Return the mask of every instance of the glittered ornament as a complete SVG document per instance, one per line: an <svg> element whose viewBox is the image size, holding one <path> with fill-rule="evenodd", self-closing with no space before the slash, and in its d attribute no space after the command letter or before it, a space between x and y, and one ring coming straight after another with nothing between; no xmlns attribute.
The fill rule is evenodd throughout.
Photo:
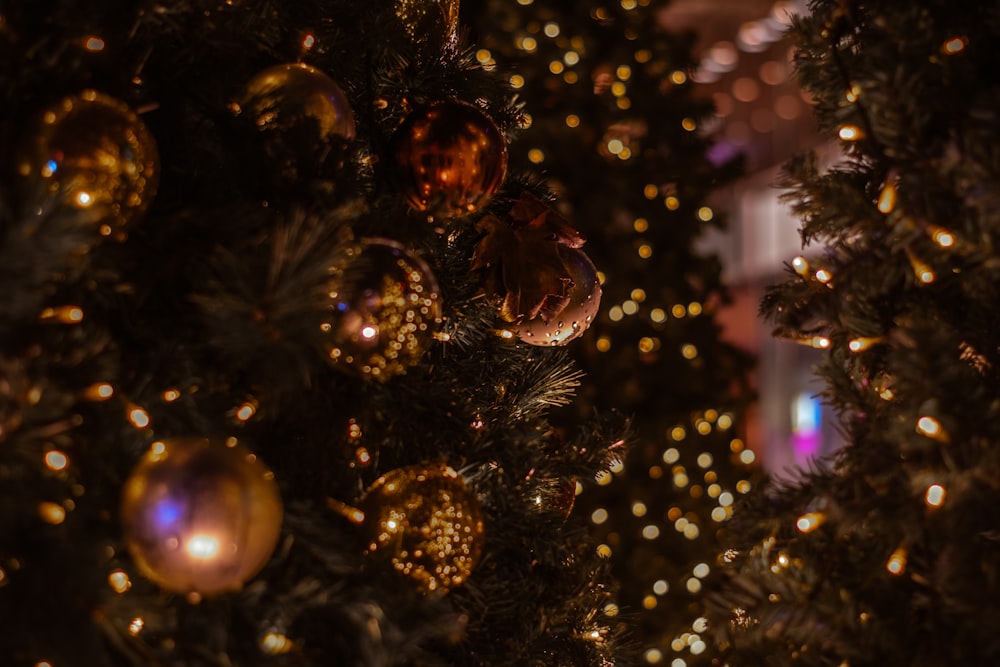
<svg viewBox="0 0 1000 667"><path fill-rule="evenodd" d="M399 192L411 207L435 216L451 217L469 214L485 205L499 189L505 178L507 162L507 148L503 137L492 119L476 106L458 101L438 101L411 113L393 135L389 149L391 175Z"/></svg>
<svg viewBox="0 0 1000 667"><path fill-rule="evenodd" d="M331 159L339 162L346 144L356 136L356 127L353 112L346 95L337 83L318 69L302 63L294 63L273 66L260 72L247 83L239 99L231 108L238 117L246 119L259 133L264 151L291 178L314 169Z"/></svg>
<svg viewBox="0 0 1000 667"><path fill-rule="evenodd" d="M282 520L282 504L272 473L245 448L235 442L196 437L187 437L154 443L124 483L121 504L121 522L128 549L143 574L167 590L206 596L239 589L264 566L277 544Z"/></svg>
<svg viewBox="0 0 1000 667"><path fill-rule="evenodd" d="M321 324L326 336L329 357L333 363L362 375L384 380L401 373L417 362L433 340L434 328L441 322L441 308L437 280L425 262L396 241L379 238L364 239L347 252L345 265L336 270L329 320Z"/></svg>
<svg viewBox="0 0 1000 667"><path fill-rule="evenodd" d="M597 270L587 255L578 249L560 245L558 252L571 282L566 294L564 307L555 314L550 314L543 310L534 318L525 318L511 328L519 339L529 344L541 346L556 346L563 345L583 334L590 326L599 309L602 292Z"/></svg>
<svg viewBox="0 0 1000 667"><path fill-rule="evenodd" d="M154 138L136 114L123 102L92 90L86 90L78 95L67 97L42 113L18 159L17 168L25 183L27 207L35 213L53 205L68 207L91 213L105 235L122 229L146 212L155 195L159 174L158 153Z"/></svg>
<svg viewBox="0 0 1000 667"><path fill-rule="evenodd" d="M459 19L459 0L393 0L396 14L404 31L409 38L414 41L426 40L428 35L439 36L445 44L453 45L457 44Z"/></svg>
<svg viewBox="0 0 1000 667"><path fill-rule="evenodd" d="M476 496L452 468L442 465L416 465L393 470L379 478L368 490L361 505L369 552L373 558L386 562L395 570L411 578L423 593L444 593L463 583L477 565L482 552L483 528L482 510Z"/></svg>

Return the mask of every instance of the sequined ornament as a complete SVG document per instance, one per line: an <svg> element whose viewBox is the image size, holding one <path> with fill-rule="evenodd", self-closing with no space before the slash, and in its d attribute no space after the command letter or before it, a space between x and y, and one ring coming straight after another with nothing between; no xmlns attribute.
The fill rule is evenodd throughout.
<svg viewBox="0 0 1000 667"><path fill-rule="evenodd" d="M412 208L441 217L451 217L469 214L484 206L501 186L505 178L508 155L505 141L493 120L477 107L460 101L438 101L411 113L396 131L390 143L391 174L397 189Z"/></svg>
<svg viewBox="0 0 1000 667"><path fill-rule="evenodd" d="M18 173L25 178L26 205L30 212L40 214L51 205L68 207L90 213L97 224L106 226L102 232L120 231L146 211L154 198L158 183L159 163L156 142L142 121L124 102L92 90L86 90L78 95L67 97L43 112L18 160Z"/></svg>
<svg viewBox="0 0 1000 667"><path fill-rule="evenodd" d="M241 96L231 108L238 117L246 119L260 134L264 151L288 177L296 177L314 170L330 160L340 162L346 146L356 135L355 119L347 96L337 83L321 71L303 63L280 64L266 69L254 76L246 85Z"/></svg>
<svg viewBox="0 0 1000 667"><path fill-rule="evenodd" d="M510 328L521 341L534 345L543 346L561 346L580 336L589 328L599 309L602 292L597 270L587 255L581 250L561 245L558 251L568 275L573 282L566 293L567 300L566 305L557 314L549 315L544 310L532 319L525 318Z"/></svg>
<svg viewBox="0 0 1000 667"><path fill-rule="evenodd" d="M428 35L439 35L446 44L457 45L459 18L459 0L394 0L396 14L407 36L414 41L426 39Z"/></svg>
<svg viewBox="0 0 1000 667"><path fill-rule="evenodd" d="M416 465L393 470L379 478L368 490L362 503L369 552L375 558L390 564L393 569L411 578L423 593L444 593L463 583L477 565L482 552L483 526L482 511L476 496L452 468L442 465Z"/></svg>
<svg viewBox="0 0 1000 667"><path fill-rule="evenodd" d="M248 449L234 442L197 437L186 437L154 443L130 474L123 487L121 506L122 527L128 549L142 573L165 589L181 593L195 593L206 596L239 589L263 567L277 545L282 519L282 503L272 474Z"/></svg>
<svg viewBox="0 0 1000 667"><path fill-rule="evenodd" d="M321 328L327 335L329 357L334 364L365 376L384 380L401 373L417 362L433 340L434 329L441 322L441 307L437 280L426 263L397 242L380 238L364 239L347 252L347 262L336 270L329 321L323 323Z"/></svg>

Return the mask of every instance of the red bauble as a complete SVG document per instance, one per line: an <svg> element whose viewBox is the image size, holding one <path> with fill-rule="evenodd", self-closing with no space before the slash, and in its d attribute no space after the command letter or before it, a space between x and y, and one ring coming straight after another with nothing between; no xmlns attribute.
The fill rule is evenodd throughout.
<svg viewBox="0 0 1000 667"><path fill-rule="evenodd" d="M391 176L399 192L414 209L442 217L454 217L472 213L486 204L502 185L506 173L507 149L503 136L491 118L476 106L458 101L438 101L411 113L397 130L391 140Z"/></svg>

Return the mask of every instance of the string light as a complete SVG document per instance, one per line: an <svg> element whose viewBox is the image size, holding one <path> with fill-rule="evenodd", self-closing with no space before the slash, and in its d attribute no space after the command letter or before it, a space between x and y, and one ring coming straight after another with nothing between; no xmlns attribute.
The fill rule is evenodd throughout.
<svg viewBox="0 0 1000 667"><path fill-rule="evenodd" d="M944 487L939 484L932 484L927 488L925 496L925 501L928 506L936 508L941 506L944 502L946 495L946 491Z"/></svg>
<svg viewBox="0 0 1000 667"><path fill-rule="evenodd" d="M884 339L877 337L859 337L849 341L848 346L849 350L853 352L860 352L868 349L874 345L883 341Z"/></svg>
<svg viewBox="0 0 1000 667"><path fill-rule="evenodd" d="M890 180L883 188L879 196L877 207L880 212L884 214L890 214L895 208L897 196L895 183Z"/></svg>
<svg viewBox="0 0 1000 667"><path fill-rule="evenodd" d="M39 504L38 511L40 518L47 523L54 525L60 525L65 521L66 515L66 510L59 504L51 502L43 502Z"/></svg>
<svg viewBox="0 0 1000 667"><path fill-rule="evenodd" d="M273 655L278 655L287 653L291 651L293 647L293 643L284 634L273 632L269 632L261 639L261 647L264 652Z"/></svg>
<svg viewBox="0 0 1000 667"><path fill-rule="evenodd" d="M954 55L964 50L967 44L967 39L963 37L956 37L948 39L944 42L941 48L942 52L948 55Z"/></svg>
<svg viewBox="0 0 1000 667"><path fill-rule="evenodd" d="M44 457L46 467L53 471L63 471L68 465L69 461L67 456L63 452L56 450L49 450Z"/></svg>
<svg viewBox="0 0 1000 667"><path fill-rule="evenodd" d="M955 238L953 234L947 230L937 227L932 228L932 237L935 243L936 243L943 248L949 248L953 246L955 242Z"/></svg>
<svg viewBox="0 0 1000 667"><path fill-rule="evenodd" d="M128 419L136 428L143 429L149 426L150 420L148 413L140 407L136 406L131 406L128 413Z"/></svg>
<svg viewBox="0 0 1000 667"><path fill-rule="evenodd" d="M854 125L846 125L839 128L838 135L841 140L848 141L857 141L863 137L863 133L861 129Z"/></svg>
<svg viewBox="0 0 1000 667"><path fill-rule="evenodd" d="M255 404L249 401L243 403L235 412L236 417L239 421L244 422L248 421L256 414L257 408Z"/></svg>
<svg viewBox="0 0 1000 667"><path fill-rule="evenodd" d="M135 617L130 621L129 626L129 633L133 636L138 636L143 629L145 624L144 620L140 617Z"/></svg>
<svg viewBox="0 0 1000 667"><path fill-rule="evenodd" d="M906 252L913 271L918 280L923 284L932 284L936 279L936 275L930 266L915 256L911 250L907 247Z"/></svg>
<svg viewBox="0 0 1000 667"><path fill-rule="evenodd" d="M806 338L798 339L794 342L810 347L818 349L828 349L831 344L829 338L822 336L815 336Z"/></svg>
<svg viewBox="0 0 1000 667"><path fill-rule="evenodd" d="M949 438L947 433L944 429L939 421L933 417L924 415L918 419L916 427L917 432L933 439L943 442L947 442Z"/></svg>
<svg viewBox="0 0 1000 667"><path fill-rule="evenodd" d="M114 591L119 594L123 594L131 588L131 582L128 576L124 571L119 569L113 571L109 574L108 581L109 584Z"/></svg>
<svg viewBox="0 0 1000 667"><path fill-rule="evenodd" d="M66 306L50 307L43 309L40 315L40 320L45 321L54 320L63 324L77 324L83 321L84 317L84 311L78 306L68 305Z"/></svg>
<svg viewBox="0 0 1000 667"><path fill-rule="evenodd" d="M907 563L907 552L905 548L900 546L892 553L886 564L887 571L894 575L900 575L905 571Z"/></svg>
<svg viewBox="0 0 1000 667"><path fill-rule="evenodd" d="M802 533L807 534L812 532L822 525L825 522L826 518L824 514L819 512L810 512L799 517L796 523L796 528Z"/></svg>

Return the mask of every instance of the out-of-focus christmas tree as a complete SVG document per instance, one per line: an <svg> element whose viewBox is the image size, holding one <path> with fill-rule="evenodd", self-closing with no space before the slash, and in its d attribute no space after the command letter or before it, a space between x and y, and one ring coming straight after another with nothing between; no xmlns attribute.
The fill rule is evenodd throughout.
<svg viewBox="0 0 1000 667"><path fill-rule="evenodd" d="M668 3L654 0L612 2L541 0L492 0L464 5L479 12L471 23L483 47L478 59L510 74L510 83L520 93L530 122L510 148L513 166L542 173L559 197L557 210L589 239L585 249L603 273L602 309L582 346L571 348L586 374L577 407L581 413L615 407L633 418L634 445L623 465L588 485L575 510L587 515L622 587L619 603L607 611L630 617L645 663L709 664L714 654L706 641L701 594L722 550L717 531L730 516L734 500L750 489L752 455L740 437L741 416L748 400L748 356L722 340L715 314L728 300L717 259L697 253L693 243L708 226L722 225L724 216L706 203L711 192L740 175L739 161L712 162L712 136L704 130L713 110L688 76L696 67L692 54L695 34L671 34L659 20Z"/></svg>
<svg viewBox="0 0 1000 667"><path fill-rule="evenodd" d="M998 329L1000 325L1000 200L1000 50L1000 3L813 1L810 15L794 23L800 82L813 97L821 129L843 145L843 160L823 170L809 157L789 164L790 203L803 222L802 239L825 247L820 257L795 259L789 280L769 291L762 308L782 336L827 350L819 370L825 381L824 398L839 410L847 444L833 459L796 482L762 488L729 524L732 551L724 585L713 597L713 619L731 665L931 666L997 663L1000 658L1000 578L998 574L1000 401Z"/></svg>
<svg viewBox="0 0 1000 667"><path fill-rule="evenodd" d="M626 661L619 620L604 613L613 596L606 568L572 509L576 479L592 477L615 460L625 425L617 418L593 418L555 430L548 414L573 396L579 374L564 348L517 338L576 308L595 311L601 287L573 267L593 270L577 232L558 220L548 189L507 175L507 143L523 121L509 84L477 63L474 47L460 43L456 1L210 0L39 3L30 0L0 3L0 416L0 662L11 667L258 665L607 665ZM586 317L568 324L574 336L587 328Z"/></svg>

